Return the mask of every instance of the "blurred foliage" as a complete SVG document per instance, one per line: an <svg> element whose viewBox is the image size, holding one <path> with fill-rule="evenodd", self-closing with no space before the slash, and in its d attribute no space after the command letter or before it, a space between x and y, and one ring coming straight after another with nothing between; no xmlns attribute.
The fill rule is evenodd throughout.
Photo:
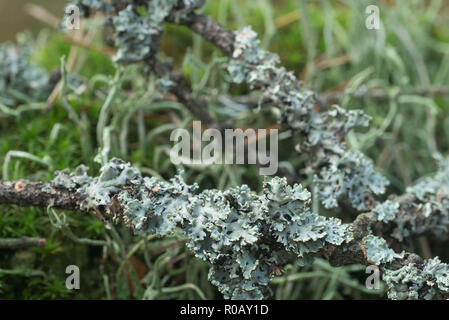
<svg viewBox="0 0 449 320"><path fill-rule="evenodd" d="M348 109L362 109L373 118L370 129L350 134L347 141L351 148L367 154L392 183L389 192L400 194L415 180L436 170L435 152L446 154L449 150L449 95L427 97L411 93L398 95L419 88L449 85L449 4L444 0L380 1L382 29L378 31L365 29L365 9L372 1L361 0L319 1L296 0L224 1L208 1L205 12L232 30L251 24L261 37L263 47L279 54L283 64L317 93L342 92L341 106ZM169 99L165 102L153 101L151 93L158 82L138 66L128 67L118 81L113 80L116 70L104 49L107 35L92 31L99 28L97 20L85 24L86 34L94 35L88 49L74 46L65 36L55 30L42 30L37 37L27 36L28 45L35 51L30 62L51 72L61 66L61 56L65 55L72 70L89 81L81 93L71 91L55 100L50 111L27 111L13 117L0 114L0 163L5 166L9 179L52 180L54 170L73 169L84 162L93 173L99 168L81 135L83 127L95 142L95 128L102 105L114 85L119 89L113 104L110 156L119 156L139 167L143 173L168 178L177 171L164 152L170 144L169 133L176 127L187 126L192 117L180 104ZM211 299L221 297L207 279L208 265L196 259L186 250L183 239L150 237L146 239L133 236L125 226L119 225L107 230L96 217L72 212L64 213L70 227L57 226L44 210L0 205L0 237L34 236L47 238L46 247L14 251L0 251L0 298L41 299L67 298L76 299ZM225 119L232 113L239 126L267 127L275 123L271 112L246 110L237 113L228 105L220 103L220 97L248 94L247 88L226 84L227 75L221 54L211 45L184 27L168 25L162 40L162 49L185 74L195 94L210 97L210 109L218 118ZM312 266L302 268L296 265L288 266L283 276L274 280L271 286L275 299L370 299L382 297L381 290L374 292L364 287L366 275L362 266L333 267L319 258ZM226 189L243 183L260 190L262 177L252 167L215 165L210 167L185 167L188 183L198 182L202 188ZM311 177L306 170L307 156L293 151L293 138L285 137L279 154L281 173L297 176L304 186L310 186ZM444 260L449 259L449 253L438 239L424 238L408 244L411 250L424 255L438 255ZM72 264L79 265L81 272L81 290L71 292L65 288L65 267ZM380 100L370 97L369 92L374 89L384 90L391 99ZM66 104L82 117L79 123L68 118ZM25 151L43 161L13 155L11 150ZM351 222L352 213L340 212L340 218ZM93 148L105 146L94 142Z"/></svg>

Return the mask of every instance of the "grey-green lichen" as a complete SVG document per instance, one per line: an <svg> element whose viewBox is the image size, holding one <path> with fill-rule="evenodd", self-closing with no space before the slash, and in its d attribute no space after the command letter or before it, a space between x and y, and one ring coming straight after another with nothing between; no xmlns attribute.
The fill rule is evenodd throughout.
<svg viewBox="0 0 449 320"><path fill-rule="evenodd" d="M440 159L439 164L439 168L436 174L430 177L423 178L414 185L407 188L407 192L416 195L417 198L422 201L426 201L430 200L434 201L438 198L443 199L445 207L449 209L449 200L447 199L449 196L449 159Z"/></svg>
<svg viewBox="0 0 449 320"><path fill-rule="evenodd" d="M317 173L315 177L319 190L318 195L325 207L330 208L336 207L339 200L349 200L349 204L360 211L370 209L367 205L375 195L383 193L388 182L383 176L375 171L371 162L360 153L348 152L345 146L344 137L352 128L367 125L370 118L359 110L346 110L334 105L329 111L320 113L314 111L315 103L314 92L298 88L298 82L293 73L278 65L280 61L278 56L261 49L256 34L249 26L235 33L234 50L228 68L232 80L237 83L247 82L252 89L257 89L263 92L261 99L269 98L281 111L281 122L301 133L302 139L301 147L312 151L317 157L316 161ZM73 3L80 5L88 11L89 8L102 11L109 17L114 28L117 53L114 58L117 63L124 64L134 63L147 59L158 46L158 38L163 30L165 20L169 15L171 20L178 21L184 20L190 13L203 5L205 0L155 0L127 1L74 0ZM335 175L335 165L346 166L345 174ZM354 165L354 171L349 169Z"/></svg>
<svg viewBox="0 0 449 320"><path fill-rule="evenodd" d="M376 265L379 265L391 262L396 258L401 258L404 254L396 254L393 250L389 248L387 243L384 239L371 235L367 235L369 236L364 237L362 242L367 261Z"/></svg>
<svg viewBox="0 0 449 320"><path fill-rule="evenodd" d="M339 200L349 200L349 204L360 211L368 209L367 203L375 195L383 193L388 182L382 175L375 171L371 161L361 153L347 151L343 141L347 132L356 126L366 126L370 118L359 110L348 111L334 105L330 111L320 114L314 110L315 104L314 93L310 91L299 89L297 80L293 74L282 67L278 67L279 57L260 48L257 35L249 26L235 33L235 40L233 56L228 66L228 70L234 82L238 83L247 82L251 89L257 89L263 92L261 101L267 98L281 110L282 117L281 122L302 134L303 140L300 146L316 153L318 166L322 168L315 177L317 184L319 196L325 207L330 208L336 207Z"/></svg>
<svg viewBox="0 0 449 320"><path fill-rule="evenodd" d="M398 212L399 207L399 203L388 200L386 201L378 204L373 210L373 212L377 215L377 219L386 223L391 222L389 221L394 221Z"/></svg>
<svg viewBox="0 0 449 320"><path fill-rule="evenodd" d="M368 204L373 201L372 196L384 193L388 182L382 175L376 172L371 160L367 158L361 153L353 151L347 151L342 154L337 156L333 155L329 157L329 163L320 170L319 174L315 176L315 181L319 189L318 193L323 204L327 208L332 208L337 207L339 201L348 200L353 207L361 211L369 209Z"/></svg>
<svg viewBox="0 0 449 320"><path fill-rule="evenodd" d="M265 181L263 195L256 195L245 185L227 191L211 190L199 191L196 185L187 185L179 174L168 182L142 176L137 169L118 159L113 159L101 168L100 176L93 178L87 176L85 167L80 167L72 173L64 171L58 172L52 183L54 188L63 187L83 195L82 209L99 211L114 221L123 221L139 235L149 234L168 235L179 229L189 240L187 246L198 257L212 263L209 277L212 283L216 285L226 298L243 299L260 299L266 296L268 291L267 285L273 277L281 272L283 266L294 258L304 265L310 263L315 255L328 243L338 245L353 238L350 226L342 224L337 218L326 218L313 213L310 209L311 194L300 185L289 186L285 180L277 177Z"/></svg>
<svg viewBox="0 0 449 320"><path fill-rule="evenodd" d="M81 209L101 211L116 221L123 221L139 234L169 235L179 229L189 239L188 246L197 256L211 263L209 278L227 298L261 298L267 294L267 285L274 275L280 273L283 265L293 258L299 259L301 264L307 264L326 243L338 245L353 238L350 228L335 218L326 218L310 212L310 193L299 185L288 186L284 179L274 178L265 182L263 195L256 195L244 186L226 191L210 190L199 192L198 187L187 185L179 174L168 183L152 178L143 178L138 170L121 161L114 159L102 167L99 178L88 177L86 167L79 167L74 173L59 172L53 182L54 187L65 187L84 195ZM345 201L358 210L372 209L373 196L384 193L388 181L374 169L373 163L361 153L348 151L343 138L352 128L368 125L369 117L359 110L347 110L334 106L327 111L319 113L314 110L315 101L313 92L300 89L293 74L278 66L279 56L261 50L256 35L249 27L235 33L234 53L227 69L236 83L247 82L251 88L263 91L261 101L268 97L281 110L282 122L302 135L300 147L315 154L316 182L319 197L326 208L336 207L340 201ZM92 9L103 11L110 19L114 27L117 50L115 61L124 64L142 61L150 56L163 29L163 24L168 15L178 22L203 4L203 0L155 0L129 1L71 0L81 6L85 15ZM395 236L401 240L413 234L433 230L448 233L448 172L445 168L438 174L409 189L409 193L414 194L420 202L410 206L389 201L377 205L373 210L379 221L396 223ZM387 269L401 255L388 248L385 240L372 236L363 237L363 248L368 261L382 266L391 298L432 298L444 291L448 291L448 267L437 259L428 260L424 265L408 264L398 270ZM161 85L168 87L173 84L166 82ZM119 2L129 6L118 6Z"/></svg>
<svg viewBox="0 0 449 320"><path fill-rule="evenodd" d="M173 88L175 85L175 84L167 75L163 77L162 77L157 80L156 84L158 91L164 94L168 93L172 87Z"/></svg>
<svg viewBox="0 0 449 320"><path fill-rule="evenodd" d="M420 180L414 186L407 188L407 192L413 194L418 198L419 202L414 209L420 213L418 218L414 222L408 221L400 221L403 227L413 228L412 232L424 233L430 230L436 237L443 238L449 234L449 158L439 160L439 169L433 176Z"/></svg>
<svg viewBox="0 0 449 320"><path fill-rule="evenodd" d="M432 259L426 260L424 264L420 265L413 263L408 264L399 269L395 270L383 269L383 279L387 286L388 298L396 300L433 299L445 297L449 296L449 265L441 262L439 258L436 257Z"/></svg>
<svg viewBox="0 0 449 320"><path fill-rule="evenodd" d="M129 64L144 61L153 53L152 51L157 45L159 37L164 28L164 22L168 15L172 15L175 21L183 19L187 15L204 4L205 0L150 0L134 1L114 0L110 1L98 0L71 0L71 4L78 6L83 16L89 16L90 10L92 9L103 12L107 17L107 21L111 21L114 31L114 39L117 52L113 59L119 64Z"/></svg>
<svg viewBox="0 0 449 320"><path fill-rule="evenodd" d="M37 102L41 101L47 98L51 90L49 74L42 69L29 63L29 49L25 46L18 46L8 43L0 44L0 103L9 106L15 106L20 103Z"/></svg>

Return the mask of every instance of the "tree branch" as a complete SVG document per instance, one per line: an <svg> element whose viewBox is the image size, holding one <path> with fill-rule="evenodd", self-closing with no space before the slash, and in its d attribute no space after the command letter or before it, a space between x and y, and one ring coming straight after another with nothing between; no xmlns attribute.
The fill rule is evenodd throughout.
<svg viewBox="0 0 449 320"><path fill-rule="evenodd" d="M219 127L219 125L215 119L213 119L208 111L207 105L207 101L201 98L195 98L185 84L184 76L179 72L173 69L173 67L171 63L161 61L155 57L153 57L149 60L149 64L154 72L159 77L164 77L168 76L171 81L176 84L169 89L176 96L180 103L184 104L188 110L206 125L212 127Z"/></svg>
<svg viewBox="0 0 449 320"><path fill-rule="evenodd" d="M87 196L82 194L72 192L67 189L55 189L50 184L41 182L32 182L24 180L12 181L4 181L0 180L0 204L19 205L17 206L27 207L29 206L45 208L51 206L56 209L79 210L79 203Z"/></svg>
<svg viewBox="0 0 449 320"><path fill-rule="evenodd" d="M44 247L45 245L46 239L44 238L39 238L23 237L21 238L1 238L0 241L0 249L8 249L13 250L26 248L31 247Z"/></svg>
<svg viewBox="0 0 449 320"><path fill-rule="evenodd" d="M213 44L223 52L226 56L231 57L233 53L234 49L235 36L233 32L227 30L221 25L211 18L200 14L191 13L184 18L178 21L172 14L168 16L166 20L172 23L184 25L189 28L196 33L200 35L205 39Z"/></svg>
<svg viewBox="0 0 449 320"><path fill-rule="evenodd" d="M49 206L56 209L62 209L76 211L87 212L79 205L89 196L72 188L72 190L61 186L56 187L50 183L36 182L32 182L24 180L17 181L0 181L0 204L17 205L23 207L31 206L45 208ZM357 263L368 265L370 264L363 252L362 245L362 239L371 233L372 227L381 234L378 235L383 235L391 231L391 227L386 224L379 222L376 214L372 212L368 212L358 216L354 222L350 224L354 235L354 240L348 243L344 243L340 245L328 245L322 252L328 257L331 264L335 266ZM405 195L400 198L401 203L413 206L414 203L410 203L410 195ZM397 268L410 263L408 256L407 258L394 264ZM123 208L119 207L116 212L118 216L123 215ZM417 215L409 218L422 219L424 217ZM106 207L115 207L112 202L104 206ZM414 260L423 261L418 256L414 255ZM120 194L121 190L116 190L115 195ZM419 236L420 234L410 235L413 236Z"/></svg>

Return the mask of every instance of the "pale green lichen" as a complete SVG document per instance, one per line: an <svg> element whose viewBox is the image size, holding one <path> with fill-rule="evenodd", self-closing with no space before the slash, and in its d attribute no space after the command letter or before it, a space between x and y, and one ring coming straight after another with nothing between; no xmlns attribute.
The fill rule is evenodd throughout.
<svg viewBox="0 0 449 320"><path fill-rule="evenodd" d="M29 49L25 46L16 46L11 43L0 44L0 103L12 107L22 103L36 102L43 101L48 97L51 89L49 74L42 69L29 63Z"/></svg>
<svg viewBox="0 0 449 320"><path fill-rule="evenodd" d="M383 269L383 279L387 285L388 291L388 298L396 300L433 299L449 297L449 265L440 261L438 257L425 261L424 265L418 265L414 263L408 264L397 270Z"/></svg>
<svg viewBox="0 0 449 320"><path fill-rule="evenodd" d="M92 182L92 178L87 175L88 167L81 165L76 168L74 172L69 172L69 170L57 171L55 177L52 182L53 185L57 187L63 187L69 189L73 189L81 187L86 185Z"/></svg>
<svg viewBox="0 0 449 320"><path fill-rule="evenodd" d="M388 200L386 201L378 204L373 210L373 212L377 215L377 219L386 223L391 222L389 221L394 221L398 212L399 207L399 203Z"/></svg>
<svg viewBox="0 0 449 320"><path fill-rule="evenodd" d="M414 235L419 235L427 233L431 233L440 239L446 238L449 233L449 159L441 159L439 165L439 170L433 175L420 180L414 185L407 188L406 199L414 204L406 203L400 206L396 205L399 209L394 214L393 222L396 226L391 235L400 241L409 238Z"/></svg>
<svg viewBox="0 0 449 320"><path fill-rule="evenodd" d="M391 262L397 258L402 258L404 254L396 254L393 250L389 248L387 243L384 239L371 235L367 235L369 236L364 237L362 243L363 243L364 251L366 254L366 260L376 265L379 265Z"/></svg>
<svg viewBox="0 0 449 320"><path fill-rule="evenodd" d="M376 172L371 160L367 159L362 153L352 151L348 151L339 156L330 156L328 165L324 166L319 173L314 179L319 189L318 193L323 205L327 208L332 208L337 207L339 201L349 200L352 206L359 210L368 210L367 203L373 200L371 196L384 193L388 182L382 175Z"/></svg>
<svg viewBox="0 0 449 320"><path fill-rule="evenodd" d="M69 2L73 5L77 6L80 10L81 15L87 17L90 13L90 9L93 9L105 12L112 12L113 10L113 4L118 1L116 0L112 0L112 3L106 1L100 0L72 0Z"/></svg>
<svg viewBox="0 0 449 320"><path fill-rule="evenodd" d="M152 42L151 32L149 26L144 19L135 13L133 6L129 5L126 9L119 12L117 16L114 16L112 20L113 22L115 33L115 44L118 50L113 60L121 64L127 64L141 61L149 56Z"/></svg>
<svg viewBox="0 0 449 320"><path fill-rule="evenodd" d="M159 92L161 92L161 94L165 94L169 92L175 85L175 83L167 76L163 77L162 77L157 80L156 85Z"/></svg>
<svg viewBox="0 0 449 320"><path fill-rule="evenodd" d="M183 19L194 10L204 5L205 0L157 0L127 1L81 0L71 0L71 4L78 6L83 16L89 16L91 9L103 12L112 23L114 31L114 38L117 49L117 54L113 57L114 61L120 64L128 64L140 62L146 60L152 53L153 48L157 45L157 40L164 28L164 23L167 16L172 15L176 22Z"/></svg>
<svg viewBox="0 0 449 320"><path fill-rule="evenodd" d="M388 289L387 293L389 298L395 300L411 300L420 299L419 290L423 285L425 280L423 275L421 271L412 264L409 264L397 270L388 270L388 269L383 272L383 279L387 285Z"/></svg>
<svg viewBox="0 0 449 320"><path fill-rule="evenodd" d="M88 177L86 167L80 167L74 173L58 172L52 186L68 188L83 195L81 209L100 211L115 221L122 220L138 234L170 235L178 230L189 239L187 245L196 256L211 263L209 277L226 298L243 299L259 299L267 295L267 284L294 257L303 265L310 263L314 255L328 244L338 245L352 240L353 236L349 227L336 218L325 218L310 211L310 193L300 185L288 186L285 179L275 178L265 181L263 195L255 195L246 185L225 191L213 190L198 191L198 187L186 185L180 174L168 182L142 177L138 170L119 160L113 159L102 167L100 176L96 178ZM268 98L281 110L281 122L302 134L301 148L312 150L317 158L315 182L318 189L318 195L326 208L336 207L340 201L345 201L358 210L367 210L374 196L384 192L389 181L375 171L372 162L359 152L346 151L344 136L355 127L368 125L369 117L359 110L345 110L336 106L320 114L314 110L315 101L313 92L300 89L293 74L278 66L279 57L260 49L256 34L249 27L235 33L234 53L227 69L235 83L247 82L251 88L263 91L261 99ZM80 6L85 16L90 9L102 11L110 18L114 27L117 49L116 62L124 64L146 60L151 54L163 29L164 22L168 15L176 21L182 21L194 10L203 5L204 0L159 0L129 1L127 7L117 7L119 1L71 0ZM448 267L437 259L428 260L424 266L409 264L398 270L390 270L386 267L402 255L388 248L385 240L372 236L363 238L363 246L368 261L382 266L391 298L432 298L442 291L448 292ZM447 170L442 173L408 190L423 202L417 210L426 217L439 212L447 218L449 188ZM404 209L389 200L373 208L379 221L396 223L401 238L433 228L438 229L439 219L417 221L402 213ZM167 88L173 84L163 78L160 84ZM441 223L441 230L447 230L447 224Z"/></svg>
<svg viewBox="0 0 449 320"><path fill-rule="evenodd" d="M96 178L86 177L86 168L82 167L71 174L64 171L58 172L52 184L55 188L65 187L85 196L80 208L99 210L114 221L122 220L137 233L142 235L149 234L169 235L178 229L189 239L187 246L197 257L209 261L212 265L209 277L226 298L259 299L267 295L267 284L282 267L294 258L299 259L301 265L309 264L313 260L313 256L328 243L337 244L352 240L352 233L348 226L343 224L336 218L329 219L310 212L311 194L300 185L289 186L285 179L275 177L264 182L264 193L260 195L255 194L245 185L227 191L209 190L199 192L196 185L188 186L179 175L167 182L152 178L142 177L137 169L118 159L113 159L102 167L100 176Z"/></svg>

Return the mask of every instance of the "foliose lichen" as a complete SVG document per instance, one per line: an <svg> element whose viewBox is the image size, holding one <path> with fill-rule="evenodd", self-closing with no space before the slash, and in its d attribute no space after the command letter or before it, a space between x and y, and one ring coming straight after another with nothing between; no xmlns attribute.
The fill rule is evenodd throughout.
<svg viewBox="0 0 449 320"><path fill-rule="evenodd" d="M48 73L39 67L30 64L29 59L29 50L24 46L18 46L8 43L0 44L0 91L1 93L0 102L8 106L13 107L20 103L29 102L38 102L47 98L51 89L50 82L50 77Z"/></svg>
<svg viewBox="0 0 449 320"><path fill-rule="evenodd" d="M153 0L131 1L123 1L115 0L111 1L97 0L71 0L71 4L76 5L80 10L83 16L88 17L91 9L102 12L107 16L106 21L112 21L114 32L115 45L117 49L117 53L112 59L119 64L129 64L143 61L149 57L158 42L158 38L164 29L164 22L168 15L172 15L175 20L181 20L194 10L200 7L204 4L205 0Z"/></svg>
<svg viewBox="0 0 449 320"><path fill-rule="evenodd" d="M80 10L80 14L84 17L88 17L90 14L90 9L92 9L105 12L112 12L114 7L113 8L113 4L117 2L117 0L113 0L109 2L100 0L70 0L70 4L77 6Z"/></svg>
<svg viewBox="0 0 449 320"><path fill-rule="evenodd" d="M74 173L58 172L52 186L68 188L83 195L82 209L100 211L114 221L123 221L138 234L156 234L164 236L179 231L189 239L187 245L196 256L211 263L209 277L226 298L245 299L258 299L267 295L269 282L277 274L282 273L282 267L293 258L299 260L300 264L308 264L318 252L328 244L338 245L353 239L349 225L342 225L339 219L319 216L310 210L310 193L300 185L288 186L284 179L276 178L265 181L263 195L255 195L246 185L225 191L213 190L199 191L197 185L187 185L180 174L167 182L141 176L140 172L123 161L113 159L102 167L100 177L88 177L86 167L79 167ZM401 240L411 235L427 231L447 233L449 222L447 218L449 206L449 165L444 165L436 176L422 181L407 190L419 200L409 207L389 200L374 207L374 196L384 193L388 181L374 169L373 163L360 153L348 151L344 139L347 133L354 128L368 125L369 117L359 110L346 110L335 106L319 114L316 110L314 93L300 88L294 74L279 66L279 57L260 49L256 33L248 27L235 33L234 53L227 68L234 82L249 84L250 88L263 91L261 101L268 97L281 111L281 121L296 132L301 133L302 141L299 148L314 152L316 173L315 180L319 197L326 208L336 207L340 201L347 201L354 208L361 211L372 209L379 221L396 223L395 236ZM165 19L169 16L178 22L184 19L194 10L203 5L204 0L153 0L129 1L71 0L80 5L85 16L93 9L104 12L113 22L118 53L115 58L116 63L127 64L145 60L157 44ZM382 267L390 299L433 298L449 291L448 265L436 258L428 260L423 264L410 263L396 270L390 269L394 261L403 256L389 249L384 239L370 235L363 238L363 249L368 261Z"/></svg>
<svg viewBox="0 0 449 320"><path fill-rule="evenodd" d="M366 202L374 195L383 193L388 182L382 175L375 171L372 162L358 152L348 152L344 144L344 138L347 132L356 126L366 126L370 118L359 110L347 111L337 106L333 106L330 111L320 114L314 110L315 104L314 93L300 88L297 80L293 74L282 67L278 67L279 57L260 48L257 35L249 26L235 33L235 40L233 56L228 66L228 70L234 82L239 83L246 82L251 89L257 89L262 91L261 102L266 98L281 110L282 117L281 122L302 134L303 140L299 147L311 150L317 157L317 167L324 168L315 176L320 198L326 208L336 207L338 200L345 198L349 199L349 203L358 210L364 210L368 209Z"/></svg>
<svg viewBox="0 0 449 320"><path fill-rule="evenodd" d="M426 261L423 265L412 263L406 265L399 269L395 270L383 269L383 277L388 289L387 294L390 299L399 300L432 299L441 298L444 294L447 298L449 294L449 265L441 262L439 258L435 257Z"/></svg>
<svg viewBox="0 0 449 320"><path fill-rule="evenodd" d="M151 32L149 26L144 19L139 16L130 4L126 9L119 12L118 15L112 18L113 24L115 31L115 44L117 48L117 52L113 59L116 62L122 64L128 64L141 61L149 56L152 41Z"/></svg>
<svg viewBox="0 0 449 320"><path fill-rule="evenodd" d="M364 237L362 242L367 261L376 265L379 265L391 262L396 258L401 258L404 254L396 254L393 250L389 248L387 243L384 239L371 235L367 235L369 236Z"/></svg>
<svg viewBox="0 0 449 320"><path fill-rule="evenodd" d="M378 221L382 221L386 223L391 222L389 221L394 221L398 212L399 207L399 203L388 200L385 200L387 201L378 204L373 210L373 211L377 216Z"/></svg>
<svg viewBox="0 0 449 320"><path fill-rule="evenodd" d="M427 233L432 234L440 239L445 239L449 233L449 159L440 159L439 170L433 175L420 180L415 184L407 188L407 194L402 198L407 199L400 205L395 205L398 209L394 216L393 221L396 226L393 231L392 236L401 241L409 238L414 235L419 235Z"/></svg>
<svg viewBox="0 0 449 320"><path fill-rule="evenodd" d="M430 200L435 201L439 198L444 200L444 207L449 208L449 188L449 159L440 159L437 173L433 176L424 178L420 180L415 184L407 188L407 192L416 195L417 198L422 201L426 201Z"/></svg>
<svg viewBox="0 0 449 320"><path fill-rule="evenodd" d="M235 33L234 51L228 67L232 80L237 83L245 82L252 88L262 91L261 101L268 97L281 111L281 122L301 134L302 142L299 147L312 151L316 155L315 168L324 168L322 172L317 172L317 177L320 199L327 208L335 207L339 198L349 198L349 204L358 210L367 210L366 201L375 195L383 193L388 181L373 169L372 163L361 154L347 152L344 141L345 134L353 128L367 125L370 118L359 110L346 110L334 105L329 111L318 113L315 109L315 98L313 92L299 88L298 82L293 73L278 65L280 61L278 56L261 49L256 34L249 26ZM159 37L164 27L164 22L168 16L175 21L181 21L204 4L205 0L156 0L109 2L97 0L74 0L73 3L88 8L103 11L113 22L117 52L114 59L117 63L124 64L134 63L147 59L157 47ZM335 163L349 161L357 165L355 172L329 180L325 177L331 169L331 160ZM353 186L348 184L349 175L357 177L360 173L364 177ZM127 5L124 9L123 3Z"/></svg>
<svg viewBox="0 0 449 320"><path fill-rule="evenodd" d="M347 151L342 154L337 156L333 155L329 157L329 163L320 170L319 174L315 175L314 180L319 188L318 193L323 205L327 208L333 208L338 206L338 202L346 200L356 209L361 211L369 209L370 202L373 202L373 195L381 194L385 192L385 188L389 183L387 179L377 172L376 172L371 160L367 158L359 152L351 151Z"/></svg>
<svg viewBox="0 0 449 320"><path fill-rule="evenodd" d="M269 281L277 274L281 273L283 266L294 258L299 260L302 265L311 263L314 255L328 243L338 245L353 238L349 225L344 225L336 218L326 218L313 213L310 209L311 194L300 185L289 186L285 180L277 177L265 181L263 195L256 195L245 185L227 191L211 190L199 191L196 185L187 185L179 174L168 182L142 176L137 169L118 159L113 159L102 167L100 176L95 178L87 177L85 167L81 167L71 174L64 171L58 172L52 184L55 188L64 187L84 195L84 199L80 206L84 209L100 210L113 221L123 221L138 234L143 235L147 234L170 235L177 229L189 239L187 246L197 257L212 263L209 277L212 283L216 285L225 298L244 299L261 299L267 295Z"/></svg>

